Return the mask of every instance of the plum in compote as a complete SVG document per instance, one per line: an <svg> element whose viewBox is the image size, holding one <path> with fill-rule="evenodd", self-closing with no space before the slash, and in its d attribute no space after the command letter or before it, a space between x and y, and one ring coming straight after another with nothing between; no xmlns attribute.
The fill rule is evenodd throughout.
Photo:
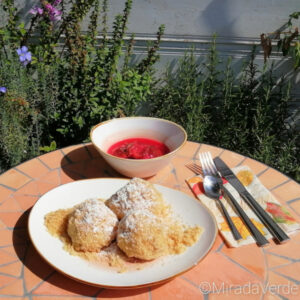
<svg viewBox="0 0 300 300"><path fill-rule="evenodd" d="M169 148L163 143L159 141L151 139L145 138L130 138L128 139L122 140L114 144L109 148L107 152L112 155L122 158L133 159L149 159L161 156L166 154L170 152Z"/></svg>

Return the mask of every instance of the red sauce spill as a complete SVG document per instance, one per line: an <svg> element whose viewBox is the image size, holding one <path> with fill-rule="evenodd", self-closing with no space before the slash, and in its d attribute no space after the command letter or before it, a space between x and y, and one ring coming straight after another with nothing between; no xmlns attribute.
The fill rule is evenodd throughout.
<svg viewBox="0 0 300 300"><path fill-rule="evenodd" d="M114 144L109 148L107 152L112 155L123 158L136 159L148 159L157 157L161 156L170 152L169 148L164 144L158 141L150 139L144 138L129 138L131 139L126 139L118 142Z"/></svg>

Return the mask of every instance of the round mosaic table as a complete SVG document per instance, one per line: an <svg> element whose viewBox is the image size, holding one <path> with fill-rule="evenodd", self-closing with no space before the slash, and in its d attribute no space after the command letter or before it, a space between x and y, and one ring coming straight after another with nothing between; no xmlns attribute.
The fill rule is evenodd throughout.
<svg viewBox="0 0 300 300"><path fill-rule="evenodd" d="M219 234L210 252L197 266L180 276L162 285L138 289L124 290L112 290L86 285L66 277L52 268L38 255L30 241L27 230L27 222L30 209L41 195L53 188L65 183L85 178L121 177L104 162L91 144L81 144L61 149L38 157L17 166L0 175L0 299L25 299L32 300L67 299L104 299L108 298L143 299L240 299L300 299L300 234L294 235L288 243L279 246L272 242L267 247L261 248L253 244L239 248L228 248ZM281 203L286 205L296 219L300 220L300 185L274 169L239 154L208 145L187 142L170 165L153 177L148 180L193 195L184 180L194 174L184 166L192 160L197 160L198 151L210 151L213 156L220 156L231 168L240 165L248 165Z"/></svg>

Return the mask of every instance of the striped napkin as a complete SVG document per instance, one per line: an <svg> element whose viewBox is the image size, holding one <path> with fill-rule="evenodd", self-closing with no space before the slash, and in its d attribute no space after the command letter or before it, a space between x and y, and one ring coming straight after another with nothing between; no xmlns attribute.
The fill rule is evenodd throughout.
<svg viewBox="0 0 300 300"><path fill-rule="evenodd" d="M267 188L265 188L258 178L254 174L248 166L241 166L233 169L232 170L256 200L272 217L277 224L289 235L293 234L300 229L300 224L295 220L286 207L282 206L279 201L275 198ZM230 247L237 247L248 244L255 243L255 241L241 219L237 214L231 204L226 198L222 199L223 203L241 235L243 239L239 241L235 240L219 206L216 201L206 196L204 192L201 175L197 175L186 180L186 181L198 199L209 208L215 217L220 232ZM227 180L223 179L223 183L232 194L244 210L248 216L260 231L268 239L272 237L269 232L258 218Z"/></svg>

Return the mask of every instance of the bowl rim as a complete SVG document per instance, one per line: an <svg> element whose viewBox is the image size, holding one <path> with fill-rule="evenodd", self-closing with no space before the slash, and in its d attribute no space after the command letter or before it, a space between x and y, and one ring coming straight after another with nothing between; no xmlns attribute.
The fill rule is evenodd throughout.
<svg viewBox="0 0 300 300"><path fill-rule="evenodd" d="M143 162L157 160L173 155L174 153L178 151L186 144L187 140L187 134L184 128L180 125L172 121L160 118L152 117L134 116L132 117L123 117L110 119L94 125L90 131L90 138L93 145L102 153L106 156L108 156L118 160L132 162L136 163L139 162ZM123 158L112 155L104 151L99 147L96 145L93 139L93 133L95 129L110 122L120 119L148 119L157 120L172 124L179 128L183 133L184 135L184 139L180 146L168 153L154 158L142 159L135 159Z"/></svg>

